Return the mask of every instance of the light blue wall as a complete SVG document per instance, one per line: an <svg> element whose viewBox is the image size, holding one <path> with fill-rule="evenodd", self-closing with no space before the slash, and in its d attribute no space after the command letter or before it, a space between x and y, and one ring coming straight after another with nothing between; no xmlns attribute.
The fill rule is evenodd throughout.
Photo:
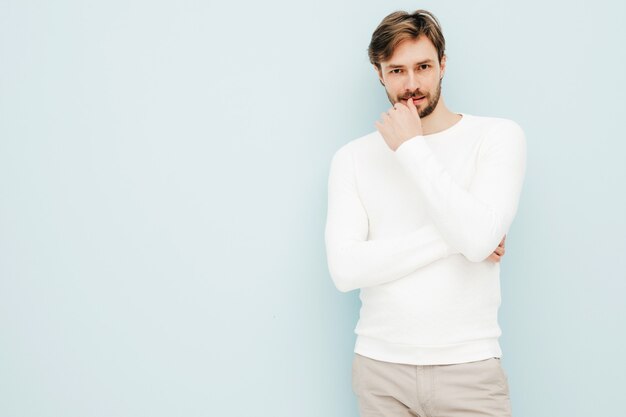
<svg viewBox="0 0 626 417"><path fill-rule="evenodd" d="M371 33L383 16L396 9L430 8L440 19L448 42L448 66L443 95L452 111L512 118L525 128L528 144L528 170L518 216L509 234L502 272L501 342L516 416L621 416L626 377L625 295L626 291L625 94L624 2L603 1L345 2L323 0L312 3L210 1L0 1L0 417L168 416L357 417L350 385L350 370L358 303L357 293L339 294L328 276L323 243L328 166L333 152L345 142L374 130L374 121L389 104L365 56Z"/></svg>

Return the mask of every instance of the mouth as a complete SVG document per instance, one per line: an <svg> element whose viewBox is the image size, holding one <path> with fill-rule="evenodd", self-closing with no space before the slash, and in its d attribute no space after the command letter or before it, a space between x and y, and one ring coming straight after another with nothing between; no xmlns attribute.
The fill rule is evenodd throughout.
<svg viewBox="0 0 626 417"><path fill-rule="evenodd" d="M418 97L413 97L412 99L414 104L416 105L421 103L425 100L425 96L422 96ZM404 99L401 101L408 102L408 99Z"/></svg>

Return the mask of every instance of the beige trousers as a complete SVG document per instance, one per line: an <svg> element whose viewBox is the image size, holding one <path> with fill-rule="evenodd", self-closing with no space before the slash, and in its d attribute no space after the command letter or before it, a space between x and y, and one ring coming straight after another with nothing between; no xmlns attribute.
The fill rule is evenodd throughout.
<svg viewBox="0 0 626 417"><path fill-rule="evenodd" d="M511 417L508 382L499 358L494 358L466 363L447 365L409 365L378 361L355 353L352 371L352 388L358 399L360 417L488 417Z"/></svg>

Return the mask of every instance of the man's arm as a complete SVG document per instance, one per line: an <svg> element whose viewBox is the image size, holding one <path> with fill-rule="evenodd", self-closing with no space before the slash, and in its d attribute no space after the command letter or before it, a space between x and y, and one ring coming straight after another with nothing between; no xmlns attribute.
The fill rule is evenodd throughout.
<svg viewBox="0 0 626 417"><path fill-rule="evenodd" d="M361 202L355 182L353 161L351 151L345 147L336 152L331 163L328 185L328 207L325 238L327 257L330 274L337 288L343 292L359 288L377 285L401 278L421 267L446 256L452 253L436 227L432 224L420 228L400 237L385 239L367 240L369 228L367 214Z"/></svg>
<svg viewBox="0 0 626 417"><path fill-rule="evenodd" d="M419 135L404 142L396 150L395 154L398 160L425 198L428 212L447 243L460 252L470 261L479 262L487 258L508 231L516 213L526 168L526 141L522 129L515 123L509 120L501 120L485 137L480 149L477 164L477 169L470 187L466 190L456 184L450 175L433 154L424 137Z"/></svg>

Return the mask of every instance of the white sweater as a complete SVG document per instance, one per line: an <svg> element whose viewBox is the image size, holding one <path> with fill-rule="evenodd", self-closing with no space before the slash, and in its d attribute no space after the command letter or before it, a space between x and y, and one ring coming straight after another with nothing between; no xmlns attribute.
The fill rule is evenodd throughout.
<svg viewBox="0 0 626 417"><path fill-rule="evenodd" d="M497 318L500 302L499 263L485 259L493 252L509 229L516 213L526 168L526 139L519 125L508 119L475 116L462 113L461 121L441 132L412 138L401 145L394 153L377 131L347 143L336 152L331 163L328 186L328 207L325 239L329 270L336 287L344 292L359 288L362 305L357 326L355 352L382 361L420 365L461 363L502 356L498 338L501 333Z"/></svg>

